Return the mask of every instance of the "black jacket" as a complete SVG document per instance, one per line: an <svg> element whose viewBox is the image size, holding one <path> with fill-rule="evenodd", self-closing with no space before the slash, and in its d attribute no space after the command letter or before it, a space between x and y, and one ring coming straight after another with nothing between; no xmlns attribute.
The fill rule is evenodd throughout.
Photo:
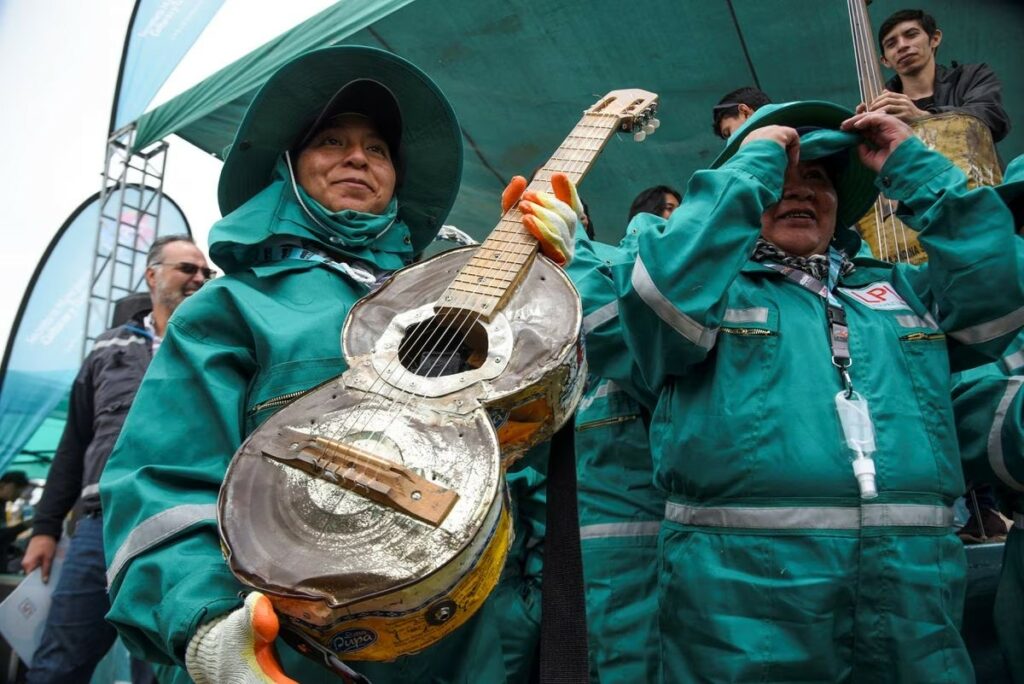
<svg viewBox="0 0 1024 684"><path fill-rule="evenodd" d="M85 514L99 511L100 505L97 482L120 432L130 406L152 357L152 340L142 321L146 312L141 312L127 324L108 330L99 337L84 362L71 389L67 422L49 472L47 482L33 521L33 534L45 534L59 539L64 519L81 495Z"/></svg>
<svg viewBox="0 0 1024 684"><path fill-rule="evenodd" d="M972 115L980 119L990 128L994 141L998 142L1006 137L1010 129L1010 120L1001 102L1001 83L993 71L985 64L968 64L960 65L953 61L953 66L949 68L937 64L933 95L935 103L925 108L932 113L957 111ZM903 92L901 78L897 75L888 81L886 88L893 92Z"/></svg>

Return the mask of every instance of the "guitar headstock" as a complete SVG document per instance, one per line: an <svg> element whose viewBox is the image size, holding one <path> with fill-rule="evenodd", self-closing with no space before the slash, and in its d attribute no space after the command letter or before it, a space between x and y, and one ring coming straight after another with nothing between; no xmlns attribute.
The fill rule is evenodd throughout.
<svg viewBox="0 0 1024 684"><path fill-rule="evenodd" d="M658 94L638 89L623 89L609 92L585 111L586 114L618 117L620 130L634 133L634 139L638 142L643 141L648 134L652 134L660 125L660 121L655 117L658 104Z"/></svg>

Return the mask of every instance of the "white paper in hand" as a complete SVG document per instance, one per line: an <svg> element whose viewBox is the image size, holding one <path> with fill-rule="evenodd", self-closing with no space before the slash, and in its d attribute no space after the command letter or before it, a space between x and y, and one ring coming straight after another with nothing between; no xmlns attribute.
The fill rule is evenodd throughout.
<svg viewBox="0 0 1024 684"><path fill-rule="evenodd" d="M24 663L31 663L33 655L41 640L43 630L50 607L51 595L59 580L67 549L66 539L58 545L51 569L49 583L43 584L41 577L41 570L37 568L22 581L0 605L0 632Z"/></svg>

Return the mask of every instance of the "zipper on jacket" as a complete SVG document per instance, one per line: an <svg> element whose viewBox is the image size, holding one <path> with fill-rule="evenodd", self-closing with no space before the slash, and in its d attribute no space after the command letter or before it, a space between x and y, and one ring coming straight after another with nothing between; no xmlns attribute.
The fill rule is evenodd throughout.
<svg viewBox="0 0 1024 684"><path fill-rule="evenodd" d="M249 410L248 415L253 415L267 408L275 407L286 404L313 390L309 389L289 393L266 400L255 405Z"/></svg>
<svg viewBox="0 0 1024 684"><path fill-rule="evenodd" d="M576 431L581 432L592 429L609 425L622 423L637 419L640 416L637 414L631 414L633 415L618 416L594 421L577 426Z"/></svg>
<svg viewBox="0 0 1024 684"><path fill-rule="evenodd" d="M901 341L911 341L936 340L945 339L945 334L941 333L924 333L918 332L899 337Z"/></svg>
<svg viewBox="0 0 1024 684"><path fill-rule="evenodd" d="M247 415L251 416L267 408L274 407L292 402L302 396L317 390L335 380L340 376L334 376L307 389L292 392L265 400L255 405L247 411Z"/></svg>
<svg viewBox="0 0 1024 684"><path fill-rule="evenodd" d="M757 328L737 328L721 327L719 331L728 334L746 336L771 336L775 334L773 331Z"/></svg>

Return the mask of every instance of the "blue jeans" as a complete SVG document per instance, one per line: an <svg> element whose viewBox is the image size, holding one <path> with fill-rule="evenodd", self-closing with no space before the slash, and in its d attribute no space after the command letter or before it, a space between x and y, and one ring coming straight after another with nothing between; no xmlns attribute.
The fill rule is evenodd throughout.
<svg viewBox="0 0 1024 684"><path fill-rule="evenodd" d="M117 631L103 618L110 608L106 589L105 564L102 534L102 516L80 518L68 550L61 575L52 597L51 606L40 645L34 655L26 680L30 684L88 682L95 668L114 643ZM153 680L151 673L144 681ZM133 662L133 680L136 669Z"/></svg>

